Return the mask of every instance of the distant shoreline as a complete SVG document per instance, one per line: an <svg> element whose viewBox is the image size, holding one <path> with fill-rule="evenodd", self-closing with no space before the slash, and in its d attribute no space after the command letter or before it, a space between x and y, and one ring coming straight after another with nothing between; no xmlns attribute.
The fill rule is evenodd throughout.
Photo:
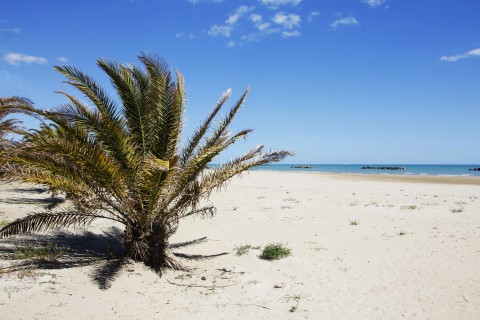
<svg viewBox="0 0 480 320"><path fill-rule="evenodd" d="M313 171L305 171L259 170L254 170L257 171L287 174L291 174L314 175L331 178L339 180L352 181L374 181L397 182L427 183L444 184L467 185L480 185L480 176L466 176L444 175L416 175L386 174L354 173L337 173Z"/></svg>
<svg viewBox="0 0 480 320"><path fill-rule="evenodd" d="M309 172L343 174L379 175L391 176L393 175L410 176L431 176L448 177L452 176L457 177L480 177L480 165L475 164L469 165L423 165L401 164L388 165L380 164L351 164L347 165L317 164L273 164L254 168L251 170L260 171L271 171L294 172Z"/></svg>

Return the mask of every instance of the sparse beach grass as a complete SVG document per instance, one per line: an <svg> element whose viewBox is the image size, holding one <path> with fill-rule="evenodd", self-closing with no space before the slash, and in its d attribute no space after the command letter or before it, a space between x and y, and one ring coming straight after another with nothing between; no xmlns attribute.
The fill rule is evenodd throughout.
<svg viewBox="0 0 480 320"><path fill-rule="evenodd" d="M248 244L246 245L242 245L234 248L235 252L237 256L241 256L246 254L251 250L257 250L261 248L260 246L253 246Z"/></svg>
<svg viewBox="0 0 480 320"><path fill-rule="evenodd" d="M25 260L29 259L34 260L51 261L55 261L62 257L66 253L64 248L61 247L57 244L49 242L38 246L32 243L23 242L15 252L15 258L19 260Z"/></svg>
<svg viewBox="0 0 480 320"><path fill-rule="evenodd" d="M9 221L4 219L0 219L0 228L4 227L5 226L11 222Z"/></svg>

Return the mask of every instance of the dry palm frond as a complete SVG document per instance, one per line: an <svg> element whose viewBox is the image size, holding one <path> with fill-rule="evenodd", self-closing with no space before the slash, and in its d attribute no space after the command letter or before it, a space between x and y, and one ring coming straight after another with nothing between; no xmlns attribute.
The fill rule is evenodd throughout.
<svg viewBox="0 0 480 320"><path fill-rule="evenodd" d="M97 64L110 78L119 100L114 100L91 77L70 65L55 68L67 78L65 82L73 86L89 99L89 105L67 93L60 92L68 99L68 103L48 111L35 108L27 99L3 102L1 111L5 114L20 112L42 119L43 125L38 129L23 133L23 139L11 152L2 155L2 160L9 162L4 168L6 178L45 185L68 193L72 203L58 211L40 212L15 221L0 230L1 237L28 232L39 232L59 227L70 227L80 224L87 224L97 218L108 219L125 224L124 241L127 257L142 261L155 268L179 267L170 253L168 239L176 230L180 219L192 215L214 215L214 206L200 206L201 200L206 200L214 189L222 187L226 181L252 167L282 160L291 153L287 151L263 153L260 145L246 154L212 170L205 170L212 159L240 139L249 135L252 130L242 130L232 135L227 129L248 95L247 89L217 126L211 125L230 97L230 90L223 94L212 111L183 147L179 144L186 98L181 74L171 72L167 65L155 56L141 54L139 58L145 69L101 59ZM5 122L6 128L12 123Z"/></svg>

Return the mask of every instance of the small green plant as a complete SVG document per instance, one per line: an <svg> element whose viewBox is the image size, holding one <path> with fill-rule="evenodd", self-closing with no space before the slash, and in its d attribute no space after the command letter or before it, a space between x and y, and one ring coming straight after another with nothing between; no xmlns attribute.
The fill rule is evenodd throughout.
<svg viewBox="0 0 480 320"><path fill-rule="evenodd" d="M354 220L350 222L350 226L351 225L355 226L359 224L357 220Z"/></svg>
<svg viewBox="0 0 480 320"><path fill-rule="evenodd" d="M400 231L399 234L401 236L406 235L406 232L404 231Z"/></svg>
<svg viewBox="0 0 480 320"><path fill-rule="evenodd" d="M455 208L451 209L451 212L454 213L459 213L463 212L464 209L461 207L459 208Z"/></svg>
<svg viewBox="0 0 480 320"><path fill-rule="evenodd" d="M407 206L402 206L401 209L403 210L407 209L409 210L413 210L417 209L417 206L415 205L411 205Z"/></svg>
<svg viewBox="0 0 480 320"><path fill-rule="evenodd" d="M25 242L22 247L19 248L15 253L15 257L20 260L27 260L25 259L48 261L55 261L61 257L65 254L65 250L61 247L56 244L48 243L44 245L36 246L30 243Z"/></svg>
<svg viewBox="0 0 480 320"><path fill-rule="evenodd" d="M239 256L245 255L246 254L252 249L256 250L260 249L260 246L244 245L240 245L242 246L235 247L234 250L236 251L236 255Z"/></svg>
<svg viewBox="0 0 480 320"><path fill-rule="evenodd" d="M272 260L278 260L287 257L291 255L291 249L287 247L280 243L272 243L274 244L269 244L263 248L260 258L262 259L271 261Z"/></svg>
<svg viewBox="0 0 480 320"><path fill-rule="evenodd" d="M290 309L289 308L289 312L296 312L298 309L299 303L302 298L302 296L300 295L290 295L292 296L287 296L287 301L291 301L291 300L295 301L295 305L292 305Z"/></svg>

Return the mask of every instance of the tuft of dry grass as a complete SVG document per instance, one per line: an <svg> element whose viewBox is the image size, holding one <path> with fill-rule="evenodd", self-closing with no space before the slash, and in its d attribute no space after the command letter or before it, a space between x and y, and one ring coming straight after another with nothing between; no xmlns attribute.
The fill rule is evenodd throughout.
<svg viewBox="0 0 480 320"><path fill-rule="evenodd" d="M417 205L409 205L407 206L401 206L401 209L404 210L414 210L418 208Z"/></svg>
<svg viewBox="0 0 480 320"><path fill-rule="evenodd" d="M10 223L10 221L3 219L1 219L0 222L0 228L2 228L8 224Z"/></svg>

